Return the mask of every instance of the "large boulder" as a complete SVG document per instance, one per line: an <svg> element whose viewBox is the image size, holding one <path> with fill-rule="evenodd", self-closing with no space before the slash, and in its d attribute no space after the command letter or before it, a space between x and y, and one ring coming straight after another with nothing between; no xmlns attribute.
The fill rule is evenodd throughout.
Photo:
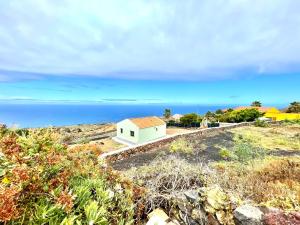
<svg viewBox="0 0 300 225"><path fill-rule="evenodd" d="M237 225L263 225L262 218L263 220L263 212L257 207L256 207L249 205L242 205L234 210L234 219Z"/></svg>

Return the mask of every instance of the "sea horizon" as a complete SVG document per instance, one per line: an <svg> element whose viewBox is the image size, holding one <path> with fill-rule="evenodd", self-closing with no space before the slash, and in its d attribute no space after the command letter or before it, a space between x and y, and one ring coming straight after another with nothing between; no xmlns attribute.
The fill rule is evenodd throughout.
<svg viewBox="0 0 300 225"><path fill-rule="evenodd" d="M146 104L58 104L50 103L52 104L40 103L0 103L0 124L5 124L10 127L27 128L45 127L54 126L63 126L83 124L114 123L126 118L153 116L162 116L166 108L170 108L173 114L177 114L196 113L202 115L209 111L214 111L218 109L222 109L234 107L239 105L223 104L208 105L202 104L160 104L156 103Z"/></svg>

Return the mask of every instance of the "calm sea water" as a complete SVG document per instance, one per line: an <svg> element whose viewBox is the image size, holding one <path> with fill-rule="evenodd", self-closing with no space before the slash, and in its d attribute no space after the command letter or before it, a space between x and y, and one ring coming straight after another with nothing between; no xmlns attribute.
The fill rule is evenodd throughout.
<svg viewBox="0 0 300 225"><path fill-rule="evenodd" d="M165 108L170 108L174 114L179 113L181 114L194 112L196 113L203 114L209 111L214 111L217 109L227 108L230 106L215 106L193 105L157 105L153 104L141 105L76 105L66 104L62 105L46 104L0 104L0 124L3 123L12 126L14 125L22 128L27 127L35 127L56 126L80 124L115 122L119 121L125 118L136 117L150 116L154 115L158 116L162 116Z"/></svg>

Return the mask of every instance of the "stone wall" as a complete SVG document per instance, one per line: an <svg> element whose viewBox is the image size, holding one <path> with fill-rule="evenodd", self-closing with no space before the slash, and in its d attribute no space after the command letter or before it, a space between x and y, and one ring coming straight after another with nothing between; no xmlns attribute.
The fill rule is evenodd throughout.
<svg viewBox="0 0 300 225"><path fill-rule="evenodd" d="M221 188L217 186L212 186L210 187L203 187L196 190L189 190L179 194L170 200L172 203L172 208L168 213L172 218L168 217L162 210L157 209L148 215L149 219L147 225L161 224L164 225L175 224L198 225L210 224L217 225L225 224L230 225L236 224L237 225L300 225L300 212L285 212L279 209L260 206L260 207L250 203L242 204L234 197L223 192ZM153 221L154 218L157 221ZM172 221L171 223L167 221Z"/></svg>
<svg viewBox="0 0 300 225"><path fill-rule="evenodd" d="M128 147L117 150L100 155L100 158L105 159L110 162L112 162L124 159L129 157L138 153L144 152L153 151L162 147L166 145L179 138L185 137L192 138L200 138L216 132L220 132L237 127L248 126L254 124L251 122L242 122L244 123L234 124L222 127L209 128L197 130L192 131L188 133L174 135L166 137L162 139L131 147Z"/></svg>

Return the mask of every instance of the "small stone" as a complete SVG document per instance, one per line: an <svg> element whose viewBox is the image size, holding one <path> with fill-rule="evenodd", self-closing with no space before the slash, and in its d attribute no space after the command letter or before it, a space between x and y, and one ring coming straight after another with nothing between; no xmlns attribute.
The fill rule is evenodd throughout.
<svg viewBox="0 0 300 225"><path fill-rule="evenodd" d="M161 209L155 209L155 210L151 212L148 216L149 220L146 225L166 225L168 220L169 220L169 216Z"/></svg>
<svg viewBox="0 0 300 225"><path fill-rule="evenodd" d="M206 223L207 219L205 211L202 209L193 209L191 215L191 217L199 223L202 224L206 224L205 221Z"/></svg>
<svg viewBox="0 0 300 225"><path fill-rule="evenodd" d="M184 192L184 194L186 198L189 202L194 203L198 200L199 197L198 192L197 190L191 190Z"/></svg>
<svg viewBox="0 0 300 225"><path fill-rule="evenodd" d="M263 216L263 212L258 208L250 205L245 205L238 207L234 212L234 216L236 223L236 224L243 225L261 225L263 224L262 220Z"/></svg>

